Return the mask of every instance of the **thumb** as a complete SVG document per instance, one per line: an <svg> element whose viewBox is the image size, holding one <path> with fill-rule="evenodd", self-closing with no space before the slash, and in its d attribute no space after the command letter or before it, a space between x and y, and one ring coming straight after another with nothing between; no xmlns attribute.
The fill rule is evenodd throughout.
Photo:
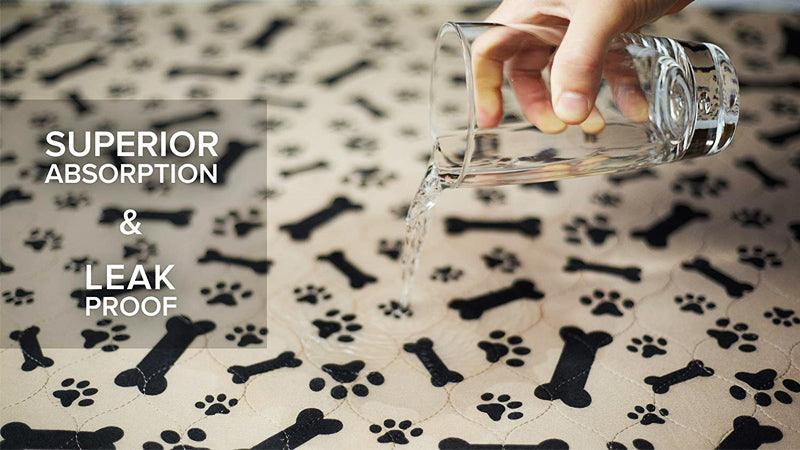
<svg viewBox="0 0 800 450"><path fill-rule="evenodd" d="M603 62L609 43L619 31L624 29L623 15L607 7L601 12L598 7L590 10L583 8L575 11L562 41L555 54L550 77L552 98L555 113L561 120L569 124L580 124L588 117L593 107L598 91L603 68Z"/></svg>

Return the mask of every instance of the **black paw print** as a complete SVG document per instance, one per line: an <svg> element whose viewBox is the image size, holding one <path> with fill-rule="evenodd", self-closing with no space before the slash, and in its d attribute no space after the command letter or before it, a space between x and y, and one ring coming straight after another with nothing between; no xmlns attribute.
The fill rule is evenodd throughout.
<svg viewBox="0 0 800 450"><path fill-rule="evenodd" d="M70 261L64 265L64 270L70 272L77 273L85 271L87 265L95 266L98 262L97 260L87 255L83 257L76 257L70 258Z"/></svg>
<svg viewBox="0 0 800 450"><path fill-rule="evenodd" d="M238 404L238 400L235 398L228 399L225 394L221 393L215 397L209 394L204 397L204 401L199 401L194 404L197 409L205 409L205 415L209 416L217 414L226 414L230 413L230 408L234 407Z"/></svg>
<svg viewBox="0 0 800 450"><path fill-rule="evenodd" d="M399 302L395 300L391 300L387 303L382 303L377 306L382 311L385 316L391 317L395 319L400 319L406 317L413 317L413 312L410 307L410 305L404 305Z"/></svg>
<svg viewBox="0 0 800 450"><path fill-rule="evenodd" d="M390 208L389 211L395 218L402 220L406 218L410 205L409 203L401 203Z"/></svg>
<svg viewBox="0 0 800 450"><path fill-rule="evenodd" d="M667 340L662 337L655 339L652 336L645 334L641 338L635 337L631 339L631 343L626 347L629 352L636 353L640 353L643 358L649 358L654 356L667 354L667 350L663 348L667 345Z"/></svg>
<svg viewBox="0 0 800 450"><path fill-rule="evenodd" d="M675 304L678 304L681 311L690 312L700 315L702 315L706 312L716 308L716 304L711 301L706 302L706 296L701 294L697 295L691 293L687 293L683 295L678 295L674 297Z"/></svg>
<svg viewBox="0 0 800 450"><path fill-rule="evenodd" d="M76 383L73 378L66 378L61 382L61 386L66 389L53 391L53 396L59 399L62 406L65 407L69 407L77 400L82 397L86 397L77 402L77 405L81 407L86 407L94 404L94 400L89 398L97 393L98 389L90 387L90 382L86 380L80 381Z"/></svg>
<svg viewBox="0 0 800 450"><path fill-rule="evenodd" d="M55 196L54 203L58 209L77 209L83 206L86 206L90 204L90 198L84 193L78 193L68 192L67 194Z"/></svg>
<svg viewBox="0 0 800 450"><path fill-rule="evenodd" d="M353 169L351 173L342 178L342 182L348 184L352 183L359 187L368 187L373 186L382 187L392 180L396 179L396 174L392 172L389 172L377 166L371 167Z"/></svg>
<svg viewBox="0 0 800 450"><path fill-rule="evenodd" d="M2 291L2 296L4 303L8 304L12 304L15 306L20 306L25 304L29 304L34 302L34 291L29 291L20 287L13 290Z"/></svg>
<svg viewBox="0 0 800 450"><path fill-rule="evenodd" d="M399 239L391 240L384 239L379 240L378 253L385 256L386 256L392 260L397 261L401 255L403 242Z"/></svg>
<svg viewBox="0 0 800 450"><path fill-rule="evenodd" d="M354 382L358 377L361 371L365 366L364 362L360 360L355 360L343 365L330 363L322 365L322 370L330 376L337 384L331 388L330 395L335 399L344 399L348 394L348 385L352 393L360 397L366 397L369 393L369 389L365 384L361 383L350 384ZM385 381L384 376L379 372L375 371L369 373L366 377L368 383L374 386L382 385ZM326 384L325 380L319 376L309 381L309 387L313 392L318 392L325 388Z"/></svg>
<svg viewBox="0 0 800 450"><path fill-rule="evenodd" d="M463 275L464 271L460 269L454 268L451 266L444 266L442 267L435 268L433 272L430 276L431 280L437 281L441 281L446 283L452 281L460 279Z"/></svg>
<svg viewBox="0 0 800 450"><path fill-rule="evenodd" d="M232 332L225 335L225 339L232 342L237 341L237 335L238 338L237 347L245 347L251 345L258 345L264 343L263 337L267 335L268 331L266 327L258 327L252 323L248 323L244 327L240 326L235 326L232 330Z"/></svg>
<svg viewBox="0 0 800 450"><path fill-rule="evenodd" d="M336 339L341 342L352 342L355 338L349 333L354 333L360 330L362 326L355 322L356 315L352 314L340 314L339 309L331 309L325 313L326 319L315 319L312 323L318 330L318 335L324 339L336 335Z"/></svg>
<svg viewBox="0 0 800 450"><path fill-rule="evenodd" d="M161 440L166 444L175 446L171 448L177 449L190 450L190 449L199 450L207 450L207 449L184 443L185 444L180 444L181 438L180 434L172 430L163 430L160 435ZM198 443L204 441L207 436L203 430L198 428L190 428L186 433L188 438L192 441ZM166 447L159 442L151 441L143 443L143 450L164 450Z"/></svg>
<svg viewBox="0 0 800 450"><path fill-rule="evenodd" d="M521 264L518 258L515 254L500 247L496 247L489 253L482 255L482 259L488 268L494 270L498 270L504 273L514 273L521 265Z"/></svg>
<svg viewBox="0 0 800 450"><path fill-rule="evenodd" d="M624 315L623 311L620 306L624 309L630 309L634 306L634 302L629 298L623 299L621 295L618 291L612 290L607 293L601 289L596 289L591 296L585 295L580 298L580 303L587 306L595 305L590 312L594 315L609 315L619 317Z"/></svg>
<svg viewBox="0 0 800 450"><path fill-rule="evenodd" d="M686 193L695 198L702 198L706 196L711 197L716 197L728 187L728 183L725 179L709 177L707 173L703 172L688 174L682 174L672 183L672 191L677 194Z"/></svg>
<svg viewBox="0 0 800 450"><path fill-rule="evenodd" d="M114 343L128 340L130 336L124 332L127 328L124 324L113 325L112 319L101 319L95 323L101 329L86 329L82 330L81 334L84 339L84 348L93 348L98 344L108 341L110 342L102 346L101 350L105 352L112 352L118 350L119 346Z"/></svg>
<svg viewBox="0 0 800 450"><path fill-rule="evenodd" d="M732 330L727 328L731 323L728 318L721 318L716 321L716 325L722 329L711 329L707 330L707 334L716 340L719 346L724 349L728 349L738 342L742 342L737 348L743 352L754 352L758 348L752 343L758 340L758 335L747 331L749 328L747 324L743 323L737 323L732 326Z"/></svg>
<svg viewBox="0 0 800 450"><path fill-rule="evenodd" d="M762 270L768 267L778 267L782 266L783 262L777 254L773 251L768 251L760 246L753 246L751 249L746 246L739 246L737 250L739 257L739 261L745 264L749 264L759 270Z"/></svg>
<svg viewBox="0 0 800 450"><path fill-rule="evenodd" d="M147 240L144 238L139 238L131 244L124 245L123 250L123 258L133 258L138 264L143 264L150 260L150 258L158 255L158 250L156 244Z"/></svg>
<svg viewBox="0 0 800 450"><path fill-rule="evenodd" d="M303 302L312 304L316 304L321 300L330 300L332 296L325 287L309 284L304 287L298 287L294 289L295 298L297 302Z"/></svg>
<svg viewBox="0 0 800 450"><path fill-rule="evenodd" d="M498 396L494 402L494 394L490 393L483 393L480 399L488 403L480 404L475 408L484 413L495 422L500 421L507 410L514 410L524 406L520 401L512 401L510 396L507 394L502 394ZM517 420L523 417L523 413L518 411L510 411L505 417L511 420Z"/></svg>
<svg viewBox="0 0 800 450"><path fill-rule="evenodd" d="M260 217L260 211L252 207L247 213L243 214L235 210L231 210L225 215L214 218L214 225L213 234L225 236L232 229L237 237L244 237L252 231L263 226L264 224Z"/></svg>
<svg viewBox="0 0 800 450"><path fill-rule="evenodd" d="M598 192L592 195L592 202L601 206L614 208L620 205L622 201L622 197L618 194L610 192Z"/></svg>
<svg viewBox="0 0 800 450"><path fill-rule="evenodd" d="M741 209L733 211L731 218L745 228L755 228L762 229L773 222L772 216L766 213L762 210L758 208L741 208Z"/></svg>
<svg viewBox="0 0 800 450"><path fill-rule="evenodd" d="M248 299L252 297L253 292L248 289L242 289L241 283L235 282L228 286L228 284L224 282L219 282L212 288L206 287L202 288L200 292L206 299L206 303L210 305L217 304L222 304L228 306L234 306L238 304L238 301Z"/></svg>
<svg viewBox="0 0 800 450"><path fill-rule="evenodd" d="M796 315L794 310L788 309L783 309L776 306L764 313L764 317L770 320L775 325L782 325L786 327L791 327L800 324L800 318Z"/></svg>
<svg viewBox="0 0 800 450"><path fill-rule="evenodd" d="M31 230L28 238L24 242L25 245L37 252L47 249L52 250L57 250L61 248L63 237L51 229L44 230L37 228Z"/></svg>
<svg viewBox="0 0 800 450"><path fill-rule="evenodd" d="M776 389L770 396L769 392L775 388L775 380L777 376L777 372L772 369L765 369L756 373L742 372L735 373L735 377L757 391L758 391L754 396L755 403L763 407L769 406L772 402L772 396L779 402L787 405L792 403L793 399L789 392L796 393L800 393L800 383L796 380L787 378L783 379L782 384L787 391ZM747 397L747 392L742 386L734 385L729 390L731 396L738 400L743 400Z"/></svg>
<svg viewBox="0 0 800 450"><path fill-rule="evenodd" d="M354 152L362 152L366 154L370 154L378 149L378 141L374 138L363 136L354 136L345 141L345 147Z"/></svg>
<svg viewBox="0 0 800 450"><path fill-rule="evenodd" d="M627 413L627 417L633 420L637 420L641 425L659 424L663 424L666 422L663 418L669 414L668 410L664 408L659 409L653 404L648 404L644 406L635 406L634 411Z"/></svg>
<svg viewBox="0 0 800 450"><path fill-rule="evenodd" d="M506 199L506 195L501 191L497 189L477 189L475 192L476 198L483 203L487 205L497 204L501 204L505 203Z"/></svg>
<svg viewBox="0 0 800 450"><path fill-rule="evenodd" d="M403 445L408 444L409 440L406 436L406 432L408 432L410 436L415 437L421 436L423 432L422 428L417 427L410 429L413 423L409 420L404 420L397 423L392 419L386 419L383 423L383 427L376 424L370 425L369 430L375 434L380 434L376 440L380 443L393 443Z"/></svg>
<svg viewBox="0 0 800 450"><path fill-rule="evenodd" d="M506 335L505 331L499 330L490 332L489 337L492 341L480 341L477 346L485 352L487 361L494 363L504 358L511 351L514 355L523 356L529 354L531 351L529 347L523 346L523 338L519 336L510 336L505 339ZM505 360L506 364L513 367L519 367L524 365L523 359L511 357Z"/></svg>
<svg viewBox="0 0 800 450"><path fill-rule="evenodd" d="M571 222L563 225L562 228L566 233L565 240L568 243L578 245L582 243L584 238L581 235L585 235L593 245L602 245L610 237L616 234L615 230L609 225L607 216L600 214L596 214L592 220L587 220L585 217L579 216L574 217Z"/></svg>

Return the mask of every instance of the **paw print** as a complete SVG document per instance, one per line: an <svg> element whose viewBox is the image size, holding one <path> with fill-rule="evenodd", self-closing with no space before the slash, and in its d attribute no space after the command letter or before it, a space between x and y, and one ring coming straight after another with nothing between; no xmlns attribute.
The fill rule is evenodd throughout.
<svg viewBox="0 0 800 450"><path fill-rule="evenodd" d="M413 317L413 312L410 307L410 305L404 305L399 302L395 300L391 300L387 303L382 303L377 306L383 312L384 316L391 317L395 319L400 319L404 317Z"/></svg>
<svg viewBox="0 0 800 450"><path fill-rule="evenodd" d="M119 346L114 343L128 340L130 336L124 332L127 328L124 324L114 325L112 319L101 319L95 323L101 329L86 329L82 330L81 334L84 339L84 348L90 349L103 342L110 341L108 344L102 346L101 350L105 352L112 352L118 350Z"/></svg>
<svg viewBox="0 0 800 450"><path fill-rule="evenodd" d="M386 419L383 423L383 427L376 424L370 425L369 430L375 434L380 434L377 439L377 442L382 443L393 443L403 445L408 444L409 440L406 436L406 431L413 437L417 437L423 434L422 428L417 427L410 429L413 423L409 420L404 420L397 423L391 419Z"/></svg>
<svg viewBox="0 0 800 450"><path fill-rule="evenodd" d="M265 225L260 217L260 210L253 208L243 214L235 210L231 210L225 215L214 218L214 225L213 234L223 236L232 230L238 238L244 237L252 231Z"/></svg>
<svg viewBox="0 0 800 450"><path fill-rule="evenodd" d="M309 284L304 287L298 287L294 289L295 298L297 302L303 302L312 304L316 304L321 300L330 300L332 296L325 287Z"/></svg>
<svg viewBox="0 0 800 450"><path fill-rule="evenodd" d="M238 282L234 282L229 286L224 282L219 282L213 288L203 287L200 292L206 299L206 303L210 305L217 304L222 304L228 306L234 306L238 304L238 301L251 298L253 293L251 290L247 289L242 290L242 285Z"/></svg>
<svg viewBox="0 0 800 450"><path fill-rule="evenodd" d="M463 275L464 271L460 269L454 268L451 266L444 266L442 267L435 268L433 272L430 276L431 280L437 281L441 281L446 283L452 281L460 279Z"/></svg>
<svg viewBox="0 0 800 450"><path fill-rule="evenodd" d="M669 414L668 410L664 408L659 409L658 410L654 404L648 404L644 406L635 406L634 411L627 413L627 417L633 420L637 420L641 425L659 424L663 424L666 422L663 418Z"/></svg>
<svg viewBox="0 0 800 450"><path fill-rule="evenodd" d="M762 210L758 208L741 208L741 209L733 211L731 218L745 228L755 228L762 229L773 222L772 216L766 213Z"/></svg>
<svg viewBox="0 0 800 450"><path fill-rule="evenodd" d="M602 245L610 237L617 233L609 225L607 216L600 214L596 214L592 220L587 220L585 217L579 216L574 217L572 221L562 226L566 234L565 241L571 244L578 245L582 243L584 238L581 235L585 235L594 246Z"/></svg>
<svg viewBox="0 0 800 450"><path fill-rule="evenodd" d="M774 251L766 251L762 246L753 246L751 250L746 246L740 246L737 248L740 263L749 264L759 270L763 270L768 267L778 267L782 266L783 262Z"/></svg>
<svg viewBox="0 0 800 450"><path fill-rule="evenodd" d="M237 335L238 338L237 347L245 347L251 345L258 345L264 342L262 338L267 335L268 331L266 327L258 327L249 322L244 327L236 326L233 328L232 332L225 335L226 340L231 341L237 341Z"/></svg>
<svg viewBox="0 0 800 450"><path fill-rule="evenodd" d="M738 342L743 342L737 347L740 351L749 353L757 350L757 348L752 342L758 341L758 335L747 331L749 328L747 324L743 323L737 323L732 326L732 329L727 329L731 321L727 318L721 318L716 321L716 325L722 329L711 329L707 330L707 334L716 340L719 346L724 349L728 349Z"/></svg>
<svg viewBox="0 0 800 450"><path fill-rule="evenodd" d="M149 241L144 238L139 238L131 244L124 245L123 250L123 258L133 258L138 264L143 264L150 260L150 258L158 255L158 252L156 244Z"/></svg>
<svg viewBox="0 0 800 450"><path fill-rule="evenodd" d="M477 199L486 205L501 204L505 203L506 199L506 195L501 191L497 189L476 189L475 194Z"/></svg>
<svg viewBox="0 0 800 450"><path fill-rule="evenodd" d="M592 195L592 202L601 206L613 208L619 206L622 201L622 197L620 195L610 192L598 192Z"/></svg>
<svg viewBox="0 0 800 450"><path fill-rule="evenodd" d="M511 351L514 355L523 356L529 354L531 351L529 347L523 346L523 338L515 335L509 337L504 340L506 333L500 329L490 332L489 337L492 341L480 341L477 346L485 352L487 361L492 363L502 360ZM523 359L511 357L505 360L506 364L513 367L519 367L524 365Z"/></svg>
<svg viewBox="0 0 800 450"><path fill-rule="evenodd" d="M725 179L709 177L707 173L703 172L684 174L680 175L672 184L672 191L677 194L686 193L695 198L702 198L706 196L711 197L718 197L720 193L728 188L728 183Z"/></svg>
<svg viewBox="0 0 800 450"><path fill-rule="evenodd" d="M338 400L345 398L348 394L348 385L352 393L360 397L366 397L369 393L368 387L362 383L358 383L352 384L358 377L361 371L365 366L364 362L360 360L355 360L343 365L330 363L322 365L322 370L330 376L337 384L332 387L330 391L331 397ZM367 382L374 386L382 385L385 380L384 376L379 372L375 371L369 373L366 377ZM313 392L318 392L325 388L326 384L325 380L319 376L309 381L309 387Z"/></svg>
<svg viewBox="0 0 800 450"><path fill-rule="evenodd" d="M325 313L326 319L315 319L312 323L318 330L318 336L326 339L331 336L338 335L336 338L339 342L351 342L355 339L350 333L354 333L360 330L362 326L355 322L356 316L353 314L340 314L339 309L331 309Z"/></svg>
<svg viewBox="0 0 800 450"><path fill-rule="evenodd" d="M775 325L782 325L786 327L791 327L800 324L800 318L796 315L794 310L788 309L783 309L778 307L774 307L770 310L764 312L764 317L770 320Z"/></svg>
<svg viewBox="0 0 800 450"><path fill-rule="evenodd" d="M44 230L37 228L30 231L29 236L24 242L24 244L32 249L36 252L39 252L46 249L53 250L57 250L61 248L63 237L51 229Z"/></svg>
<svg viewBox="0 0 800 450"><path fill-rule="evenodd" d="M697 295L691 293L687 293L683 295L678 295L674 297L674 301L679 307L681 311L694 313L702 316L706 311L712 310L716 308L716 304L711 301L706 302L706 296L701 294Z"/></svg>
<svg viewBox="0 0 800 450"><path fill-rule="evenodd" d="M645 334L641 338L635 337L631 339L631 344L627 345L627 350L633 353L640 353L643 358L649 358L653 356L662 355L666 354L668 352L664 348L667 344L667 340L662 337L655 339L652 336Z"/></svg>
<svg viewBox="0 0 800 450"><path fill-rule="evenodd" d="M70 258L70 261L64 265L64 270L70 272L77 273L85 271L87 265L95 266L98 262L97 260L88 256L82 257L76 257Z"/></svg>
<svg viewBox="0 0 800 450"><path fill-rule="evenodd" d="M386 256L392 260L396 261L400 258L402 250L402 240L398 239L392 240L382 239L379 241L378 252L380 254Z"/></svg>
<svg viewBox="0 0 800 450"><path fill-rule="evenodd" d="M502 394L498 396L494 402L494 394L490 393L485 393L481 395L481 400L488 403L480 404L476 408L480 411L486 414L491 419L496 422L500 421L507 410L513 410L518 409L524 405L518 401L512 401L510 396L507 394ZM523 413L518 411L510 411L505 417L511 420L517 420L523 417Z"/></svg>
<svg viewBox="0 0 800 450"><path fill-rule="evenodd" d="M590 312L594 315L609 315L619 317L624 316L623 309L630 309L634 306L634 302L629 298L623 299L621 295L618 291L612 290L607 293L601 289L596 289L591 296L585 295L580 298L580 303L586 306L595 305Z"/></svg>
<svg viewBox="0 0 800 450"><path fill-rule="evenodd" d="M15 306L20 306L24 304L29 304L34 302L34 291L29 291L20 287L13 290L2 291L2 296L4 303L8 304L12 304Z"/></svg>
<svg viewBox="0 0 800 450"><path fill-rule="evenodd" d="M494 270L498 270L504 273L513 273L522 265L516 255L500 247L497 247L488 253L481 256L487 268Z"/></svg>
<svg viewBox="0 0 800 450"><path fill-rule="evenodd" d="M755 373L743 372L739 372L735 374L736 379L746 384L758 392L754 395L754 399L757 405L764 407L769 406L772 402L772 398L783 404L791 404L794 400L789 392L796 393L800 393L800 383L796 380L787 378L783 379L782 384L786 391L778 389L771 393L769 392L775 388L775 380L777 376L777 372L772 369L765 369ZM738 385L734 385L728 390L732 397L738 400L744 400L747 396L747 391L742 387Z"/></svg>
<svg viewBox="0 0 800 450"><path fill-rule="evenodd" d="M195 449L200 450L200 448L187 443L180 444L181 438L180 434L172 430L163 430L160 435L161 440L168 446L170 445L177 449ZM188 438L192 441L198 443L204 441L207 436L203 430L198 428L190 428L186 433ZM143 443L143 450L164 450L166 447L159 442L151 441Z"/></svg>
<svg viewBox="0 0 800 450"><path fill-rule="evenodd" d="M65 407L70 407L77 399L83 398L76 404L81 407L86 407L94 404L94 400L89 398L97 393L98 389L90 387L90 382L86 380L80 381L76 383L73 378L66 378L61 382L61 386L66 389L53 391L53 396L59 399L62 406Z"/></svg>
<svg viewBox="0 0 800 450"><path fill-rule="evenodd" d="M209 394L204 397L204 401L199 401L194 404L197 409L205 409L205 415L210 416L217 414L226 414L230 413L230 408L234 407L238 404L238 400L235 398L227 399L226 395L221 393L215 397Z"/></svg>
<svg viewBox="0 0 800 450"><path fill-rule="evenodd" d="M84 193L78 193L68 192L67 194L61 195L55 197L54 203L58 209L77 209L83 206L86 206L90 204L90 198Z"/></svg>
<svg viewBox="0 0 800 450"><path fill-rule="evenodd" d="M354 168L351 173L342 178L342 182L348 184L352 183L359 187L369 187L371 186L382 187L391 181L396 179L396 174L376 166L363 168Z"/></svg>

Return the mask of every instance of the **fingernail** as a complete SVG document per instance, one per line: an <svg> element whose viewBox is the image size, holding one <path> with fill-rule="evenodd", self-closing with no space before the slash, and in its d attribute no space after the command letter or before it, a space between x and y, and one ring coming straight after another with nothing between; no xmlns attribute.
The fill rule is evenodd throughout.
<svg viewBox="0 0 800 450"><path fill-rule="evenodd" d="M566 122L575 124L583 121L587 116L589 112L589 103L587 97L579 93L567 91L562 93L559 97L558 101L554 109L559 118Z"/></svg>

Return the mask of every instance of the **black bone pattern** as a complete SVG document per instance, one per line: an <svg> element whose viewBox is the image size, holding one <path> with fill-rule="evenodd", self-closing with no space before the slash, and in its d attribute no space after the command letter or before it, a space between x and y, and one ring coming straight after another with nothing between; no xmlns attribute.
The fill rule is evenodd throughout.
<svg viewBox="0 0 800 450"><path fill-rule="evenodd" d="M189 66L185 65L175 66L166 73L169 77L192 76L202 76L224 78L232 79L238 77L241 73L241 69L230 67L219 67L203 65L193 65Z"/></svg>
<svg viewBox="0 0 800 450"><path fill-rule="evenodd" d="M179 227L184 227L190 224L194 210L190 208L177 210L158 210L136 209L136 221L166 222ZM113 224L123 220L125 211L130 208L111 206L103 209L99 221L100 224Z"/></svg>
<svg viewBox="0 0 800 450"><path fill-rule="evenodd" d="M704 210L694 208L690 205L683 203L675 203L668 215L657 221L647 228L643 229L634 229L631 234L633 238L639 238L645 241L650 247L657 248L663 248L667 247L668 241L672 235L692 222L707 220L711 217L708 212Z"/></svg>
<svg viewBox="0 0 800 450"><path fill-rule="evenodd" d="M190 112L164 119L153 121L150 125L151 128L155 130L161 130L192 123L198 121L207 120L211 120L219 118L220 114L218 110L213 108L206 108L199 111Z"/></svg>
<svg viewBox="0 0 800 450"><path fill-rule="evenodd" d="M715 266L707 259L703 257L696 257L690 261L683 262L681 266L684 270L698 273L722 287L731 298L740 298L754 289L753 285L744 281L739 281Z"/></svg>
<svg viewBox="0 0 800 450"><path fill-rule="evenodd" d="M236 365L230 366L226 371L232 375L232 381L236 384L242 384L247 382L251 377L283 368L294 368L302 365L302 361L295 357L295 353L290 351L286 351L274 358L246 366Z"/></svg>
<svg viewBox="0 0 800 450"><path fill-rule="evenodd" d="M268 449L272 450L289 449L293 449L298 447L321 435L328 435L337 433L342 430L343 426L342 422L336 419L325 419L323 412L315 408L308 408L301 411L297 416L295 423L271 436L263 441L250 448L255 449Z"/></svg>
<svg viewBox="0 0 800 450"><path fill-rule="evenodd" d="M347 277L350 286L355 289L360 289L379 280L374 276L364 272L352 263L341 250L337 250L330 253L320 255L316 258L321 261L326 261L333 265L337 270Z"/></svg>
<svg viewBox="0 0 800 450"><path fill-rule="evenodd" d="M254 259L222 253L222 252L216 249L207 249L203 256L198 259L198 263L202 264L213 263L220 263L247 268L258 274L267 274L272 264L272 261L268 259Z"/></svg>
<svg viewBox="0 0 800 450"><path fill-rule="evenodd" d="M781 430L773 426L761 425L758 419L751 416L739 416L734 419L733 424L733 429L720 443L716 449L720 450L757 449L762 445L781 441L783 437Z"/></svg>
<svg viewBox="0 0 800 450"><path fill-rule="evenodd" d="M641 281L641 269L637 267L633 266L620 267L608 265L600 263L590 262L577 257L569 257L563 269L566 272L580 272L584 271L593 272L620 277L628 281L636 283Z"/></svg>
<svg viewBox="0 0 800 450"><path fill-rule="evenodd" d="M472 444L465 440L458 438L447 438L439 442L438 446L439 450L568 450L569 446L565 441L558 439L548 439L536 444Z"/></svg>
<svg viewBox="0 0 800 450"><path fill-rule="evenodd" d="M67 63L60 67L41 73L39 78L43 83L48 84L55 83L68 76L82 71L92 67L103 65L106 61L106 57L104 55L97 53L91 53L75 61Z"/></svg>
<svg viewBox="0 0 800 450"><path fill-rule="evenodd" d="M330 203L318 211L311 214L304 218L292 223L281 225L280 229L288 232L292 239L301 241L309 239L314 231L319 227L331 221L338 216L347 211L360 211L364 208L361 204L355 203L346 197L342 196L338 196L332 199Z"/></svg>
<svg viewBox="0 0 800 450"><path fill-rule="evenodd" d="M169 370L197 337L208 333L215 329L215 324L210 321L202 321L194 322L186 316L176 316L167 320L165 334L134 368L128 369L119 373L114 380L115 384L121 387L137 387L142 394L149 395L159 395L167 389L168 382L165 376Z"/></svg>
<svg viewBox="0 0 800 450"><path fill-rule="evenodd" d="M321 169L329 168L329 163L325 160L319 160L314 162L308 163L290 168L285 169L280 171L280 176L287 178L297 175Z"/></svg>
<svg viewBox="0 0 800 450"><path fill-rule="evenodd" d="M560 400L566 405L573 408L584 408L590 405L593 399L585 388L597 350L611 343L613 339L611 335L602 331L585 332L577 327L567 326L561 328L559 335L565 343L550 382L537 386L533 394L538 398L551 401Z"/></svg>
<svg viewBox="0 0 800 450"><path fill-rule="evenodd" d="M699 360L691 360L686 366L661 376L649 376L644 379L644 382L652 387L653 392L657 394L664 394L668 392L672 386L691 380L697 377L709 377L714 374L714 370L704 365L703 361Z"/></svg>
<svg viewBox="0 0 800 450"><path fill-rule="evenodd" d="M518 232L529 237L538 237L541 233L540 227L542 222L537 218L531 217L514 221L482 220L470 220L453 217L446 218L446 229L449 234L461 234L467 231L474 230L505 231Z"/></svg>
<svg viewBox="0 0 800 450"><path fill-rule="evenodd" d="M295 24L291 19L285 18L277 18L268 22L260 33L257 34L245 44L245 49L252 49L262 51L266 50L274 39L289 28Z"/></svg>
<svg viewBox="0 0 800 450"><path fill-rule="evenodd" d="M94 431L83 431L48 429L35 429L24 423L18 422L12 422L4 425L0 430L0 435L3 439L0 443L0 448L6 449L52 449L56 448L85 449L112 449L117 448L114 444L124 436L123 430L115 426L107 426Z"/></svg>
<svg viewBox="0 0 800 450"><path fill-rule="evenodd" d="M787 183L784 179L778 177L772 174L753 158L742 158L736 161L736 166L752 174L758 178L764 188L768 190L773 190L779 188L785 187Z"/></svg>
<svg viewBox="0 0 800 450"><path fill-rule="evenodd" d="M28 372L40 367L44 368L53 366L54 362L51 358L45 357L38 339L40 328L36 326L32 326L21 330L16 330L11 332L9 336L11 339L18 342L23 355L24 361L21 367L22 370Z"/></svg>
<svg viewBox="0 0 800 450"><path fill-rule="evenodd" d="M492 291L470 298L462 299L460 298L454 299L448 303L448 307L459 312L459 316L465 320L478 320L485 312L498 307L522 299L526 299L535 301L544 298L544 293L537 289L535 283L527 279L519 279L509 286L501 289Z"/></svg>
<svg viewBox="0 0 800 450"><path fill-rule="evenodd" d="M449 383L459 383L465 378L459 373L449 369L434 350L434 344L431 339L422 337L415 342L405 343L403 348L406 352L415 354L431 376L430 380L432 385L436 387L442 387Z"/></svg>

